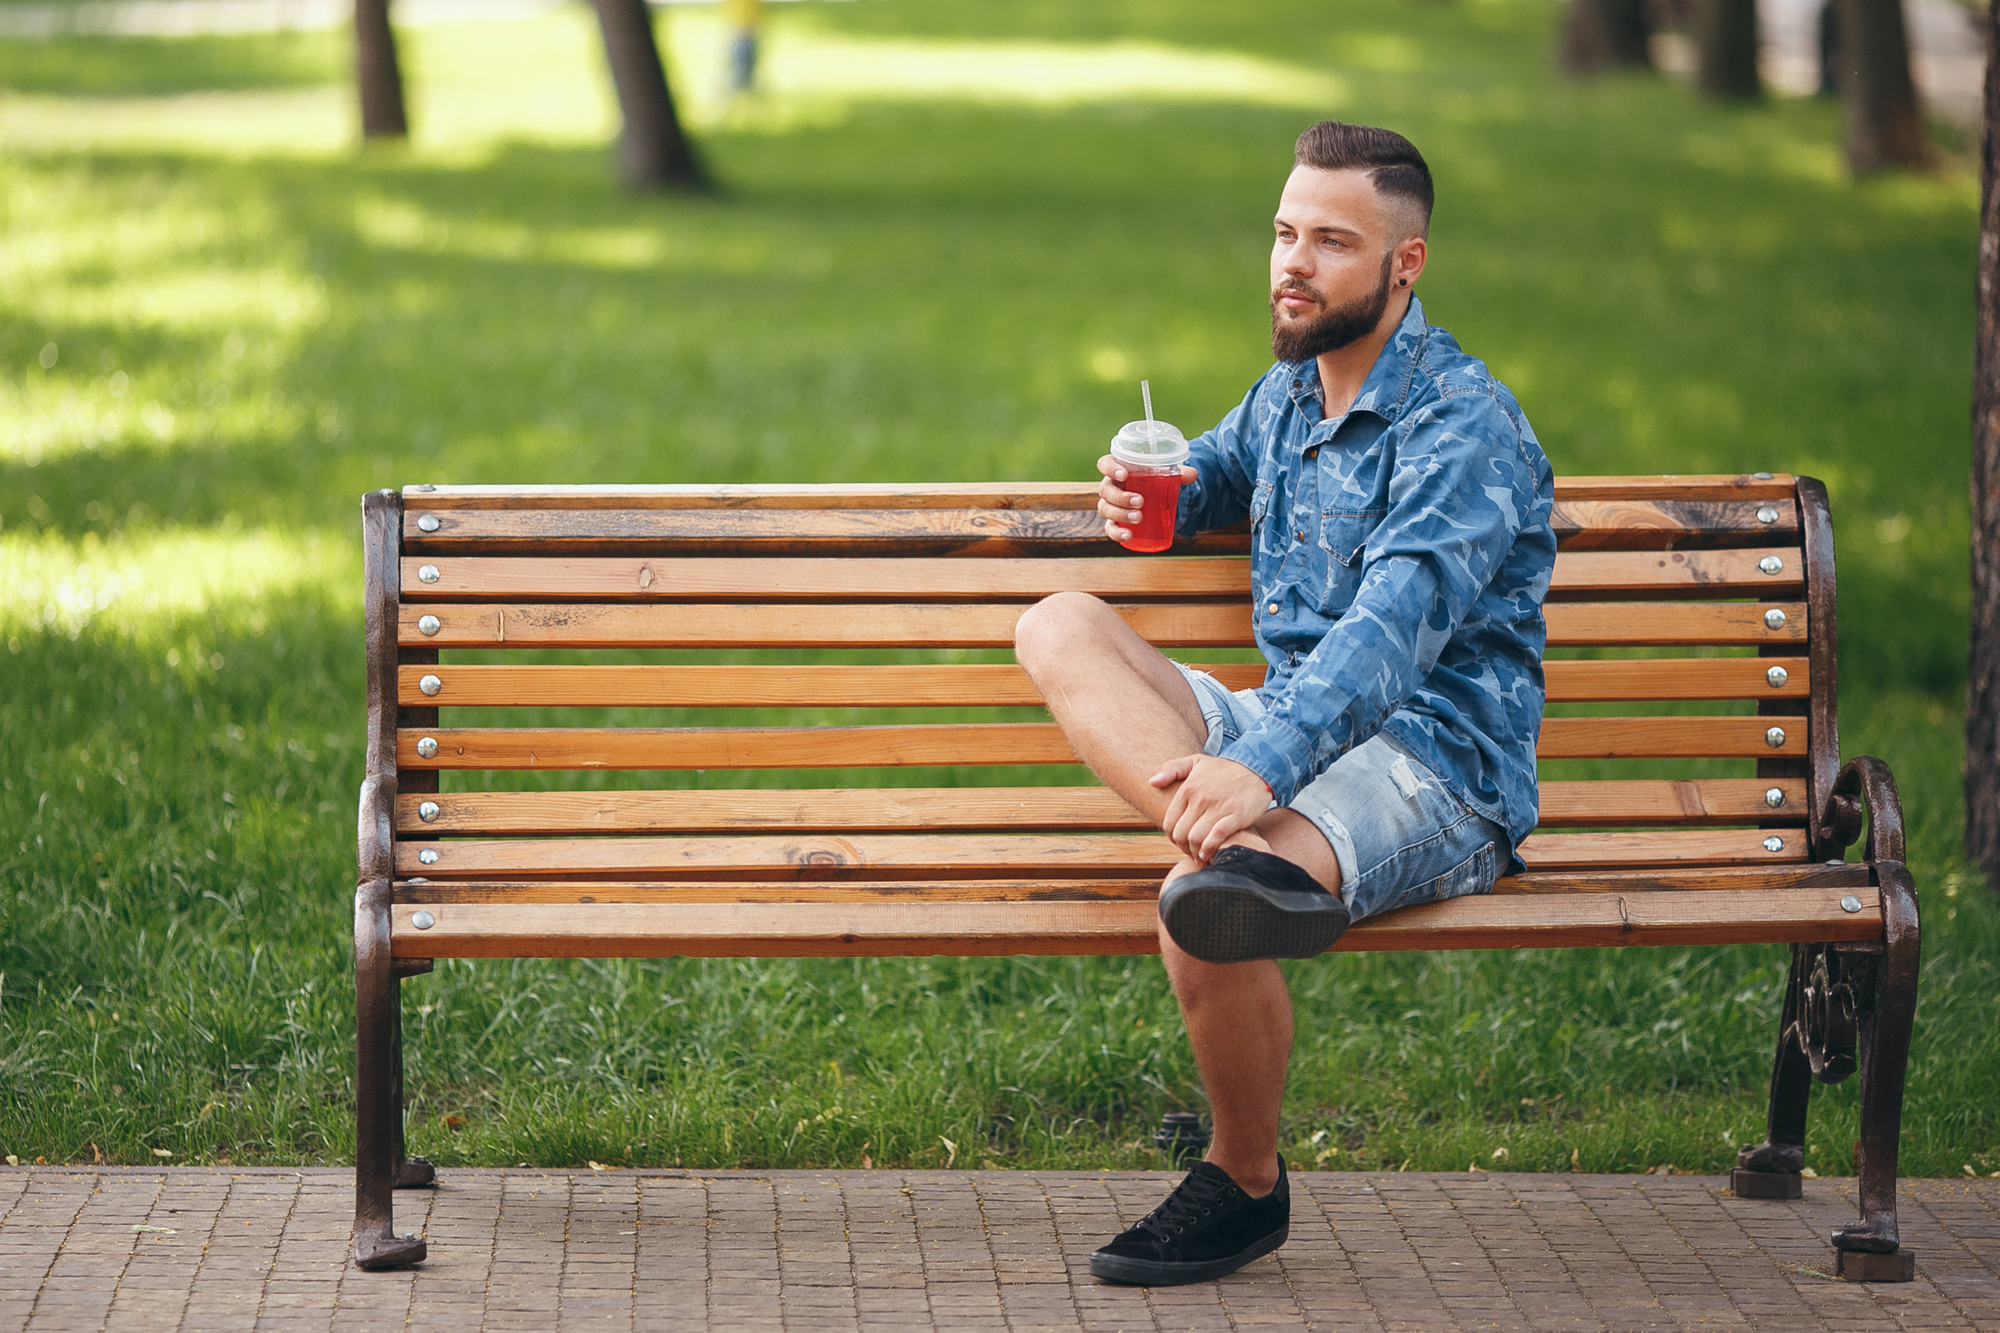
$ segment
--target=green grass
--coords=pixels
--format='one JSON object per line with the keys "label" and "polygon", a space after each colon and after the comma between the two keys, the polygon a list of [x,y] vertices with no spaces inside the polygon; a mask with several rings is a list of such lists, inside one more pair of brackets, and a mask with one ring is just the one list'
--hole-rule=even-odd
{"label": "green grass", "polygon": [[[1974,187],[1966,172],[1850,183],[1839,170],[1835,110],[1810,101],[1718,109],[1657,78],[1568,85],[1550,75],[1552,10],[1538,1],[1009,4],[882,2],[787,9],[773,20],[774,94],[746,107],[715,103],[714,33],[699,14],[672,17],[677,76],[724,189],[713,199],[635,199],[616,188],[603,142],[608,113],[585,16],[407,34],[416,143],[354,155],[336,50],[319,38],[0,46],[0,220],[0,993],[0,1151],[32,1160],[339,1162],[351,1152],[349,913],[362,718],[357,497],[367,487],[418,481],[812,481],[1080,477],[1146,374],[1166,415],[1192,428],[1213,422],[1264,366],[1263,231],[1297,129],[1321,112],[1397,125],[1423,145],[1441,180],[1427,308],[1516,388],[1560,472],[1802,470],[1829,480],[1840,530],[1844,751],[1888,757],[1907,794],[1928,946],[1903,1162],[1916,1175],[1999,1170],[1996,909],[1957,855]],[[1159,964],[1149,959],[447,964],[406,988],[414,1146],[445,1163],[1140,1165],[1158,1112],[1201,1099]],[[1719,1170],[1759,1130],[1785,952],[1742,949],[1348,956],[1292,967],[1301,1028],[1285,1127],[1288,1156],[1330,1167]],[[1823,1173],[1852,1169],[1853,1084],[1819,1094],[1810,1162]],[[912,66],[962,81],[918,98],[889,85]]]}

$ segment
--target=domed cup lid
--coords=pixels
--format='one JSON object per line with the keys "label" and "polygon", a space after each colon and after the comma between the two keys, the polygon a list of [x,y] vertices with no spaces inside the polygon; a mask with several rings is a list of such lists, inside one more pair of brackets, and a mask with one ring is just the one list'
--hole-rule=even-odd
{"label": "domed cup lid", "polygon": [[1166,421],[1141,421],[1129,422],[1115,435],[1111,445],[1111,453],[1116,460],[1129,466],[1166,467],[1184,463],[1190,452],[1188,443],[1176,427]]}

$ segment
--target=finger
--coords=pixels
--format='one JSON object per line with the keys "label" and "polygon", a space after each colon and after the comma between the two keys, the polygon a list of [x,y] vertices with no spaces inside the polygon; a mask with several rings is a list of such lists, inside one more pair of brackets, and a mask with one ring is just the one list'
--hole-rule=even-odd
{"label": "finger", "polygon": [[1110,539],[1119,542],[1128,541],[1132,535],[1131,531],[1119,526],[1107,519],[1104,526],[1106,534]]}
{"label": "finger", "polygon": [[1153,786],[1162,788],[1185,780],[1193,769],[1194,757],[1181,757],[1167,762],[1149,781]]}
{"label": "finger", "polygon": [[1191,466],[1183,465],[1181,469],[1181,478],[1183,486],[1194,484],[1197,479],[1197,470]]}
{"label": "finger", "polygon": [[1231,814],[1224,814],[1216,819],[1207,832],[1202,842],[1200,855],[1204,862],[1211,860],[1226,841],[1240,831],[1245,825]]}
{"label": "finger", "polygon": [[1099,456],[1097,466],[1101,474],[1116,481],[1123,482],[1126,476],[1126,469],[1110,454]]}

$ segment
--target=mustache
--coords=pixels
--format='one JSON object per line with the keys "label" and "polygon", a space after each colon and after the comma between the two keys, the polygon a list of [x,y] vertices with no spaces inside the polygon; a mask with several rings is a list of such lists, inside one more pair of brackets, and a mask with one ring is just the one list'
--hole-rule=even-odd
{"label": "mustache", "polygon": [[1304,284],[1292,279],[1286,279],[1271,290],[1271,299],[1274,303],[1284,293],[1293,293],[1302,296],[1316,304],[1323,304],[1318,295]]}

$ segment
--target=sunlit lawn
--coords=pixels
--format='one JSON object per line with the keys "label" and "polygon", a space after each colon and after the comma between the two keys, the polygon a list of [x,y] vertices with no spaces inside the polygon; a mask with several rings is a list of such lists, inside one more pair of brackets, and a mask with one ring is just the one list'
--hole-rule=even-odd
{"label": "sunlit lawn", "polygon": [[[670,19],[676,78],[722,188],[712,199],[634,199],[616,188],[604,142],[612,125],[586,14],[405,34],[417,136],[410,148],[354,154],[341,44],[331,36],[0,44],[0,402],[0,1151],[33,1160],[337,1162],[350,1154],[352,816],[362,745],[357,496],[402,482],[939,480],[1080,477],[1147,375],[1165,413],[1190,428],[1213,423],[1264,366],[1263,236],[1294,133],[1321,114],[1392,123],[1420,142],[1441,180],[1427,308],[1516,388],[1560,472],[1800,470],[1830,482],[1841,541],[1843,750],[1889,757],[1909,799],[1928,950],[1904,1161],[1915,1174],[1998,1170],[1995,912],[1957,857],[1974,188],[1966,173],[1850,184],[1838,168],[1836,108],[1801,102],[1716,110],[1666,80],[1565,86],[1549,72],[1551,9],[1542,3],[1012,4],[880,2],[783,8],[773,22],[765,97],[722,102],[719,28],[697,10]],[[415,1145],[447,1163],[1133,1165],[1160,1110],[1201,1104],[1174,1008],[1153,960],[451,964],[407,987]],[[1760,1125],[1785,952],[1746,949],[1341,957],[1293,967],[1301,1033],[1285,1133],[1288,1156],[1329,1167],[1718,1170]],[[1853,1086],[1822,1093],[1811,1164],[1851,1170]]]}

